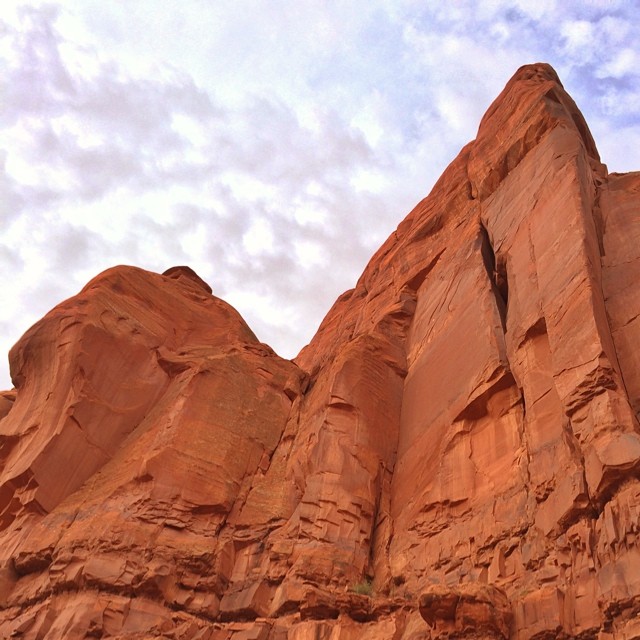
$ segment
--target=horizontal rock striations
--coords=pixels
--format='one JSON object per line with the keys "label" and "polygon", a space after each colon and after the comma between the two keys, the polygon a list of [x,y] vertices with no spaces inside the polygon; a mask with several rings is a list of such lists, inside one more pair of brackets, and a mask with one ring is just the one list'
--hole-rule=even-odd
{"label": "horizontal rock striations", "polygon": [[240,316],[188,267],[174,267],[161,276],[128,266],[107,270],[33,326],[10,352],[14,390],[0,394],[0,637],[48,640],[59,638],[148,638],[220,640],[321,640],[457,638],[633,640],[640,633],[640,174],[609,175],[582,116],[548,64],[520,68],[483,118],[476,139],[462,150],[434,187],[376,253],[355,287],[338,298],[311,342],[292,363],[259,342]]}

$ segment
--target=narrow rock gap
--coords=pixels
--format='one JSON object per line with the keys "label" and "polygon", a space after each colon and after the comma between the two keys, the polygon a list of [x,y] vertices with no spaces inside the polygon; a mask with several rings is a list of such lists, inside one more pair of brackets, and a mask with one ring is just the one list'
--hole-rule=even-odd
{"label": "narrow rock gap", "polygon": [[605,258],[606,252],[604,244],[604,239],[606,231],[606,222],[603,210],[602,209],[601,202],[602,188],[596,183],[594,200],[592,207],[592,214],[596,232],[596,236],[601,260]]}
{"label": "narrow rock gap", "polygon": [[527,417],[527,405],[525,396],[524,389],[522,386],[518,386],[518,389],[520,397],[520,405],[521,403],[523,413],[522,418],[522,424],[526,423]]}
{"label": "narrow rock gap", "polygon": [[496,257],[487,229],[480,223],[481,251],[484,265],[491,284],[492,291],[496,300],[496,304],[500,317],[503,330],[506,334],[506,321],[508,302],[508,281],[506,267],[506,263],[500,256]]}
{"label": "narrow rock gap", "polygon": [[375,498],[375,503],[372,515],[372,522],[369,537],[369,544],[367,562],[365,569],[366,577],[371,580],[375,578],[375,556],[377,537],[379,535],[379,525],[382,523],[379,520],[383,494],[385,490],[384,483],[385,480],[386,466],[381,460],[378,467],[378,479]]}

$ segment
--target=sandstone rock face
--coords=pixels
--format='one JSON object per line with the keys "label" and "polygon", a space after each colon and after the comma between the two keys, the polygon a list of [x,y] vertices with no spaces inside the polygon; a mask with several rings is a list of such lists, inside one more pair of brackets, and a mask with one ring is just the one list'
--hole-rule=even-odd
{"label": "sandstone rock face", "polygon": [[463,149],[432,190],[374,256],[354,289],[339,297],[312,340],[294,362],[283,360],[256,338],[237,313],[188,267],[175,267],[161,275],[119,266],[102,274],[31,328],[9,354],[15,390],[0,394],[0,638],[136,638],[262,640],[485,638],[528,640],[548,638],[640,639],[640,174],[608,175],[582,116],[548,64],[520,68],[483,118],[476,139]]}

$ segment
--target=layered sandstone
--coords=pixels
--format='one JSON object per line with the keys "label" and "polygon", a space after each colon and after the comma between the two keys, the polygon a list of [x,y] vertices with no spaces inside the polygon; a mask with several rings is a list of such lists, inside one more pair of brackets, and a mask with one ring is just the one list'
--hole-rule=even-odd
{"label": "layered sandstone", "polygon": [[15,390],[0,395],[0,615],[0,638],[182,638],[250,640],[478,638],[588,638],[629,640],[640,637],[640,284],[640,174],[608,175],[581,114],[548,64],[520,68],[483,118],[477,136],[450,165],[427,198],[414,209],[371,260],[355,288],[339,297],[312,341],[292,363],[257,341],[239,315],[186,266],[158,274],[117,266],[94,279],[76,296],[57,307],[25,334],[9,355]]}

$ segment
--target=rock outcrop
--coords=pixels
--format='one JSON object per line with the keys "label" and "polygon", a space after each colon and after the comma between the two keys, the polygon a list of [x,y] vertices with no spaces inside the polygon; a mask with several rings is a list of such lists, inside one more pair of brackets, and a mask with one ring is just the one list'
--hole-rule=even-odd
{"label": "rock outcrop", "polygon": [[10,352],[14,389],[0,395],[0,638],[134,638],[264,640],[473,638],[633,640],[640,633],[640,174],[609,175],[583,118],[548,64],[521,67],[483,118],[478,133],[371,260],[355,288],[339,297],[311,342],[292,363],[258,341],[239,315],[188,267],[174,267],[161,276],[128,266],[107,270],[33,326]]}

